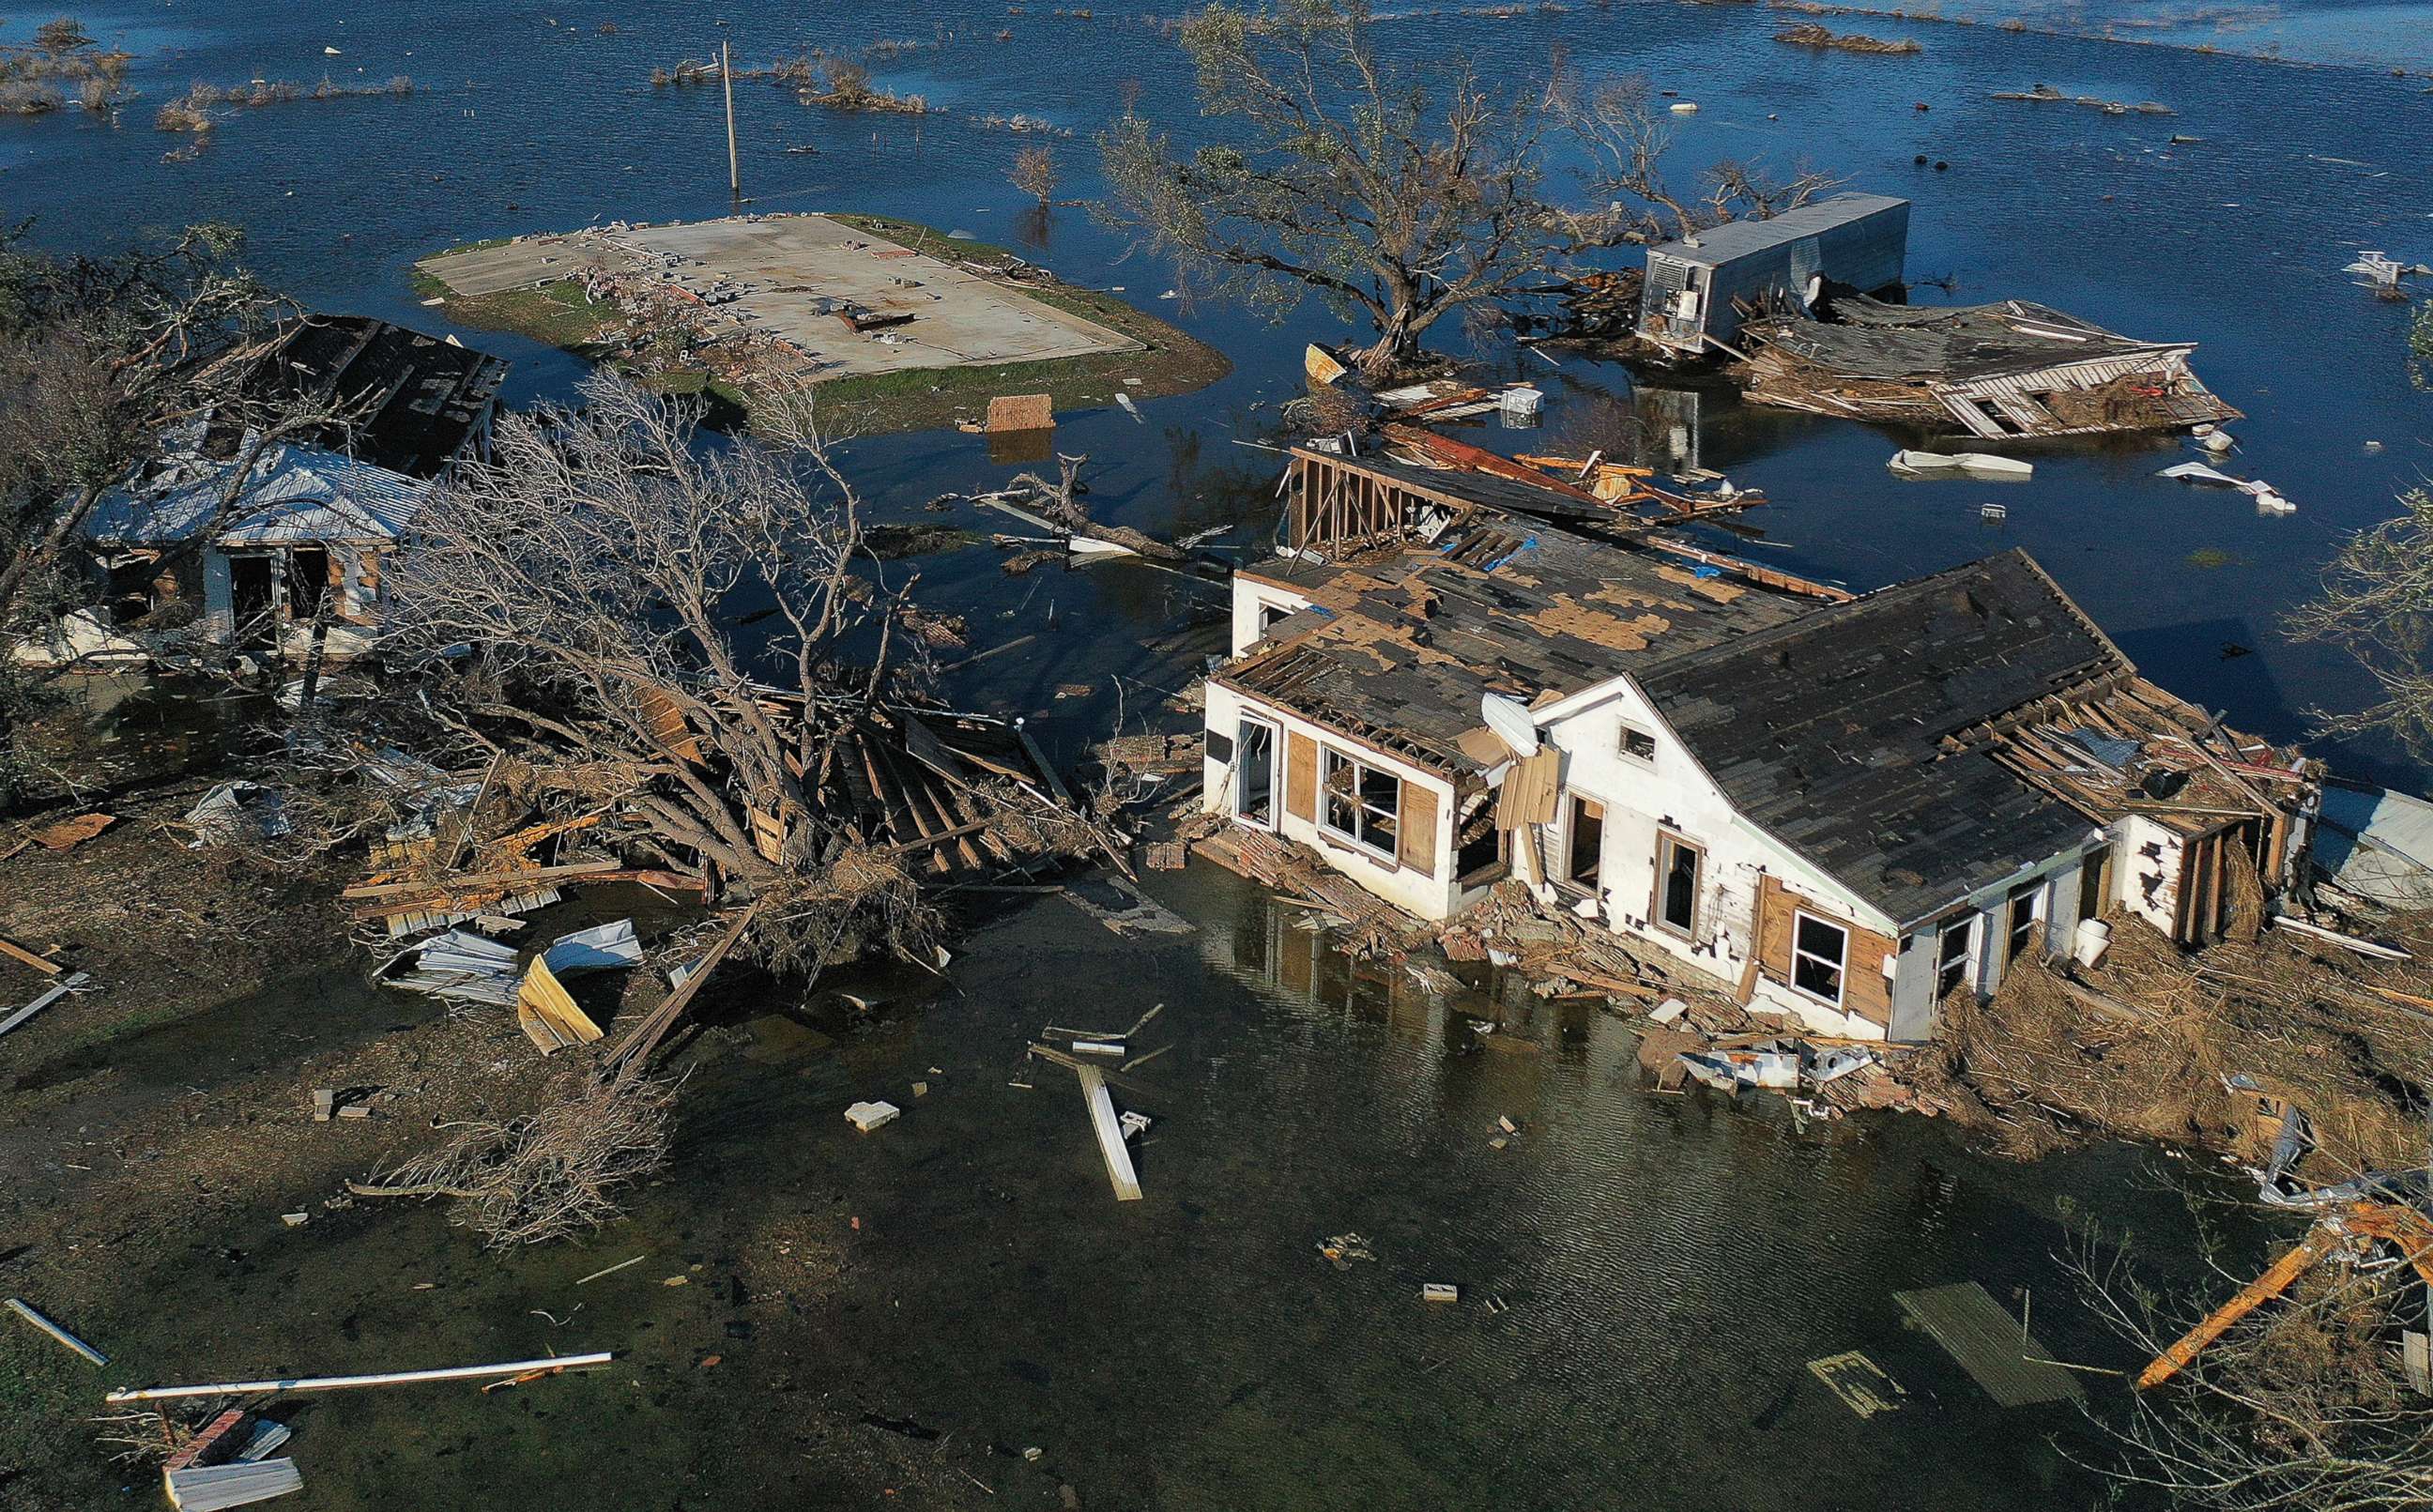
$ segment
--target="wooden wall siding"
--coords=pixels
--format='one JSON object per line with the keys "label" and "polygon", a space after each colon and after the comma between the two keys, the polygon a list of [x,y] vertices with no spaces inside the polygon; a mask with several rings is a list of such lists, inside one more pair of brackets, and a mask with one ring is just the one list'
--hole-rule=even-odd
{"label": "wooden wall siding", "polygon": [[[1846,922],[1834,911],[1766,876],[1761,879],[1758,903],[1757,964],[1765,977],[1790,986],[1795,911],[1803,909],[1847,931],[1848,944],[1844,973],[1843,1010],[1887,1028],[1891,1018],[1891,983],[1883,969],[1885,961],[1898,954],[1898,942]],[[1746,987],[1753,994],[1753,980]]]}
{"label": "wooden wall siding", "polygon": [[1404,778],[1401,790],[1401,809],[1398,820],[1398,859],[1402,865],[1433,877],[1437,871],[1437,837],[1438,799],[1434,790]]}
{"label": "wooden wall siding", "polygon": [[1317,815],[1318,749],[1315,741],[1307,736],[1295,732],[1288,734],[1285,791],[1285,810],[1291,817],[1315,824]]}

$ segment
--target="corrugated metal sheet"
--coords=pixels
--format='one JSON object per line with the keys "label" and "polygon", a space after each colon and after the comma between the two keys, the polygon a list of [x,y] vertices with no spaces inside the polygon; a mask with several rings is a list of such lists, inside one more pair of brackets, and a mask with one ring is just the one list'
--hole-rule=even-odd
{"label": "corrugated metal sheet", "polygon": [[[317,448],[279,445],[267,449],[258,460],[232,525],[216,537],[223,546],[258,546],[309,542],[392,540],[406,535],[428,500],[433,484]],[[103,495],[85,523],[84,535],[96,543],[160,544],[187,541],[215,519],[235,465],[191,456],[173,458],[150,477]]]}

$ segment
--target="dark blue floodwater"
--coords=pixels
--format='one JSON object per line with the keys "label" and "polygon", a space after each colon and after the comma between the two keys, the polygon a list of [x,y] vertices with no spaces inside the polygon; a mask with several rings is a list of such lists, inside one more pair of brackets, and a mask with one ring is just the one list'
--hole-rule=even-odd
{"label": "dark blue floodwater", "polygon": [[[2362,246],[2433,261],[2433,100],[2421,78],[1869,17],[1867,29],[1923,40],[1918,57],[1821,56],[1771,42],[1779,15],[1751,8],[1623,3],[1496,20],[1437,14],[1384,28],[1398,54],[1467,53],[1491,73],[1536,66],[1558,43],[1586,75],[1641,73],[1703,106],[1678,127],[1678,174],[1724,155],[1831,169],[1856,186],[1914,196],[1912,277],[1951,280],[1920,299],[2029,297],[2143,335],[2198,337],[2200,373],[2248,414],[2238,460],[2299,502],[2295,518],[2259,518],[2237,497],[2153,478],[2181,454],[2168,442],[2052,446],[2025,486],[1899,484],[1881,466],[1904,436],[1699,396],[1693,413],[1702,460],[1778,501],[1752,519],[1790,550],[1758,549],[1766,561],[1863,586],[2016,544],[2031,548],[2154,675],[2259,732],[2299,735],[2306,707],[2358,702],[2367,685],[2334,654],[2281,642],[2274,622],[2348,533],[2391,514],[2393,493],[2427,472],[2428,402],[2403,372],[2404,306],[2376,302],[2339,270]],[[87,9],[96,31],[137,51],[141,99],[111,123],[77,116],[0,124],[0,207],[55,246],[101,246],[206,216],[246,225],[263,270],[310,301],[437,325],[404,289],[411,261],[449,243],[605,219],[709,216],[726,206],[716,93],[650,89],[652,65],[714,51],[721,28],[699,8],[663,4],[185,4]],[[891,212],[1013,243],[1025,229],[1004,171],[1022,139],[976,125],[989,111],[1044,116],[1078,133],[1056,144],[1073,198],[1096,190],[1089,134],[1137,79],[1145,108],[1186,137],[1201,127],[1170,43],[1137,11],[1076,18],[969,1],[921,8],[736,5],[727,11],[743,59],[893,39],[924,44],[874,64],[878,81],[948,108],[927,120],[829,115],[766,85],[740,91],[744,184],[757,208]],[[1278,330],[1223,308],[1156,299],[1175,280],[1131,242],[1066,208],[1039,235],[1040,255],[1068,278],[1123,289],[1234,356],[1235,376],[1205,393],[1148,405],[1146,426],[1111,408],[1065,416],[1057,447],[1092,454],[1100,510],[1155,532],[1235,519],[1264,529],[1272,456],[1232,443],[1266,432],[1276,403],[1299,391],[1299,346],[1334,329],[1318,306]],[[925,563],[928,594],[972,620],[977,644],[1039,632],[1031,654],[993,663],[961,693],[990,706],[1039,713],[1066,750],[1114,714],[1107,698],[1047,706],[1054,687],[1126,676],[1172,687],[1189,658],[1144,647],[1207,591],[1138,568],[1008,587],[984,548]],[[196,161],[169,164],[150,111],[190,79],[318,78],[416,79],[412,98],[295,103],[235,115]],[[977,438],[933,433],[857,443],[855,471],[887,510],[1004,478]],[[1560,372],[1506,350],[1500,365],[1551,383],[1548,447],[1630,449],[1642,433],[1627,375],[1573,360]],[[2179,114],[2126,117],[1986,98],[2036,81],[2109,98],[2162,100]],[[478,337],[517,358],[516,394],[564,393],[579,365],[514,338]],[[2415,774],[2364,748],[2352,760],[2402,779]],[[1988,497],[2009,506],[1999,527],[1978,517]]]}
{"label": "dark blue floodwater", "polygon": [[[780,1221],[857,1249],[836,1298],[745,1344],[721,1334],[707,1286],[591,1291],[587,1339],[637,1351],[630,1393],[546,1398],[565,1418],[369,1393],[325,1409],[311,1471],[329,1505],[502,1505],[570,1494],[640,1506],[780,1504],[798,1458],[773,1426],[807,1385],[827,1412],[869,1410],[1049,1452],[1095,1506],[2088,1506],[2099,1490],[2052,1449],[2095,1450],[2067,1408],[2000,1413],[1898,1319],[1893,1289],[1977,1278],[2013,1307],[2031,1292],[2047,1347],[2117,1366],[2052,1262],[2092,1218],[2181,1246],[2186,1222],[2131,1153],[2113,1149],[2020,1171],[1982,1164],[1915,1120],[1795,1131],[1781,1114],[1642,1092],[1621,1025],[1589,1011],[1513,1013],[1520,1052],[1472,1049],[1461,1023],[1483,1007],[1363,977],[1229,882],[1189,874],[1174,887],[1204,933],[1150,949],[1041,909],[975,941],[944,993],[839,1059],[709,1066],[689,1096],[682,1182],[651,1194],[604,1250],[767,1257]],[[1558,43],[1586,73],[1642,73],[1702,105],[1678,129],[1679,173],[1724,155],[1815,165],[1915,200],[1911,274],[1952,283],[1921,298],[2033,298],[2144,335],[2198,337],[2200,372],[2249,416],[2240,459],[2301,505],[2281,520],[2151,476],[2181,454],[2169,443],[2052,446],[2022,486],[1897,484],[1882,463],[1908,436],[1743,406],[1720,392],[1647,399],[1618,367],[1490,351],[1490,366],[1549,385],[1544,450],[1627,451],[1678,422],[1707,465],[1770,492],[1762,560],[1867,586],[2024,544],[2161,680],[2276,737],[2365,691],[2354,671],[2272,630],[2339,543],[2428,470],[2428,402],[2404,377],[2404,308],[2376,303],[2338,271],[2362,246],[2433,261],[2433,102],[2419,77],[1874,19],[1863,29],[1924,41],[1916,58],[1819,56],[1771,42],[1779,15],[1753,8],[1642,4],[1390,25],[1396,53],[1465,51],[1492,71],[1532,66]],[[650,89],[651,66],[714,51],[719,29],[702,8],[670,4],[183,4],[85,8],[96,31],[137,51],[141,99],[119,117],[0,122],[0,212],[57,247],[103,248],[205,217],[246,225],[262,271],[313,303],[440,326],[405,290],[413,259],[451,243],[604,220],[706,217],[727,208],[716,94]],[[1087,136],[1139,79],[1143,105],[1186,137],[1200,127],[1169,44],[1134,11],[1080,19],[971,0],[914,9],[737,3],[726,9],[742,59],[893,38],[924,42],[874,71],[953,112],[919,121],[822,114],[764,85],[740,91],[743,181],[757,209],[887,212],[1033,247],[1067,279],[1114,287],[1226,349],[1236,372],[1199,396],[1063,416],[1058,449],[1091,453],[1100,513],[1158,533],[1237,521],[1239,545],[1265,536],[1275,458],[1249,448],[1300,387],[1300,345],[1337,331],[1315,306],[1283,330],[1162,295],[1172,273],[1076,209],[1027,229],[1003,173],[1021,139],[976,127],[988,111],[1053,119],[1070,196],[1095,192]],[[430,1213],[394,1215],[356,1245],[268,1230],[278,1283],[224,1284],[247,1331],[208,1349],[199,1316],[126,1321],[163,1373],[553,1343],[529,1317],[605,1259],[558,1251],[494,1264]],[[1040,637],[956,679],[971,705],[1028,715],[1066,753],[1186,678],[1209,649],[1207,586],[1136,566],[1007,580],[982,548],[922,561],[925,597],[971,620],[975,646]],[[1023,1037],[1080,1000],[1114,1025],[1165,1000],[1171,1096],[1146,1159],[1150,1201],[1112,1210],[1069,1084],[1003,1087]],[[414,77],[413,96],[280,106],[230,118],[196,161],[168,163],[151,110],[191,79],[318,78]],[[849,466],[888,517],[1006,477],[978,438],[944,433],[854,442]],[[1803,1362],[1851,1348],[1880,1359],[1922,1400],[1863,1425],[1812,1383]],[[943,1090],[880,1138],[851,1141],[835,1110],[939,1067]],[[566,394],[581,365],[517,339],[464,333],[516,358],[515,397]],[[2177,109],[2126,119],[1985,98],[2033,83]],[[1417,1284],[1444,1278],[1511,1300],[1510,1314],[1421,1309]],[[1376,1238],[1379,1261],[1337,1274],[1309,1247],[1347,1229]],[[358,1290],[382,1298],[358,1347],[315,1323]],[[481,1289],[472,1307],[414,1285],[451,1273]],[[1499,1113],[1529,1129],[1505,1152],[1485,1144]]]}

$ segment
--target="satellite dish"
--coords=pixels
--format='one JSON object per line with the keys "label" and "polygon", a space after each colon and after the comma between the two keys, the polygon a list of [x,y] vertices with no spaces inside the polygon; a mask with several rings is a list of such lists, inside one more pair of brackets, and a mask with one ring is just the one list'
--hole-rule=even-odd
{"label": "satellite dish", "polygon": [[1486,724],[1520,756],[1535,756],[1539,746],[1534,721],[1527,708],[1517,701],[1489,692],[1481,697],[1481,714]]}

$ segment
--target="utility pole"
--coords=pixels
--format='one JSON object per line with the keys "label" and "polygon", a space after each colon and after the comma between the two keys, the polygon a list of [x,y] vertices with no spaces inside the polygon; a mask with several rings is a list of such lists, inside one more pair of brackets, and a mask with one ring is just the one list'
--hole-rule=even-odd
{"label": "utility pole", "polygon": [[722,37],[722,81],[724,96],[726,133],[730,170],[730,197],[740,201],[740,178],[731,71],[731,47],[729,42]]}

